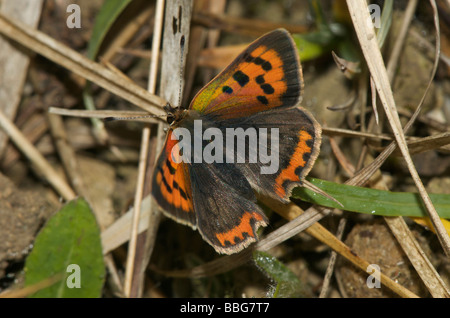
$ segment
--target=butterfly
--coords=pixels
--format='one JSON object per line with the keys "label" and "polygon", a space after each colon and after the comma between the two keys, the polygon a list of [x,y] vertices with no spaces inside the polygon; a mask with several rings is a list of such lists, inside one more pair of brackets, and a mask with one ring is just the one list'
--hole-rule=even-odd
{"label": "butterfly", "polygon": [[[319,153],[321,140],[321,127],[310,113],[299,106],[303,90],[303,79],[298,53],[293,39],[285,29],[278,29],[264,35],[249,45],[234,61],[197,93],[187,110],[166,105],[168,128],[165,144],[157,160],[152,180],[152,194],[163,213],[178,222],[198,230],[205,241],[221,254],[231,254],[239,252],[257,240],[257,229],[268,225],[268,219],[257,203],[256,193],[270,197],[287,204],[293,188],[306,185],[305,176],[309,173]],[[266,156],[255,157],[255,152],[276,154],[272,158],[276,161],[271,170]],[[193,147],[181,149],[180,143],[184,141]],[[182,138],[178,131],[195,135],[190,140],[183,133]],[[218,139],[221,134],[231,138],[225,142]],[[207,149],[209,156],[201,157]]]}

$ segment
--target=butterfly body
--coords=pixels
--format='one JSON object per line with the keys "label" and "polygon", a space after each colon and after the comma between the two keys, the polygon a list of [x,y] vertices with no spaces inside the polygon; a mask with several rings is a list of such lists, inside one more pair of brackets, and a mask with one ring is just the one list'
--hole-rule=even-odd
{"label": "butterfly body", "polygon": [[302,75],[297,52],[292,39],[285,30],[276,30],[255,41],[224,70],[198,93],[187,110],[167,107],[169,127],[164,148],[157,162],[152,183],[152,193],[161,210],[168,216],[199,231],[204,239],[220,253],[230,254],[238,252],[257,240],[257,228],[268,225],[268,220],[257,203],[255,192],[287,203],[293,187],[302,185],[304,178],[311,168],[319,152],[321,136],[320,126],[308,112],[298,106],[303,88]]}

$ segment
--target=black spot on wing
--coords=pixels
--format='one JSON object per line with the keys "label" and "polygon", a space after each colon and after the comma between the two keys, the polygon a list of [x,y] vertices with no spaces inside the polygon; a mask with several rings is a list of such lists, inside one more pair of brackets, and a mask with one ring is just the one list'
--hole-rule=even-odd
{"label": "black spot on wing", "polygon": [[258,102],[259,100],[262,104],[267,105],[268,105],[268,99],[264,96],[257,96]]}
{"label": "black spot on wing", "polygon": [[180,188],[178,183],[175,181],[173,181],[173,188],[178,190],[183,199],[186,200],[188,199],[186,192],[181,188]]}
{"label": "black spot on wing", "polygon": [[160,167],[158,171],[161,175],[161,179],[163,184],[167,191],[167,192],[172,193],[172,189],[169,185],[165,177],[164,176],[163,170]]}
{"label": "black spot on wing", "polygon": [[265,94],[273,94],[274,92],[274,88],[269,84],[261,84],[260,86],[262,90],[263,90]]}
{"label": "black spot on wing", "polygon": [[249,77],[244,73],[242,71],[238,70],[233,75],[233,79],[236,80],[241,87],[245,86],[249,81]]}
{"label": "black spot on wing", "polygon": [[263,63],[262,66],[263,70],[268,71],[270,71],[272,68],[272,66],[270,62],[268,61],[267,61]]}
{"label": "black spot on wing", "polygon": [[223,92],[228,94],[232,94],[233,93],[233,89],[231,87],[227,86],[223,86],[222,89]]}
{"label": "black spot on wing", "polygon": [[255,63],[257,65],[261,65],[261,66],[264,71],[268,71],[272,69],[272,66],[270,62],[265,60],[259,57],[255,57],[257,58],[254,58],[253,63]]}
{"label": "black spot on wing", "polygon": [[260,75],[256,77],[255,80],[257,84],[264,84],[265,82],[264,76],[262,75]]}
{"label": "black spot on wing", "polygon": [[170,161],[167,158],[165,163],[167,168],[168,168],[171,175],[175,174],[176,170],[172,165]]}

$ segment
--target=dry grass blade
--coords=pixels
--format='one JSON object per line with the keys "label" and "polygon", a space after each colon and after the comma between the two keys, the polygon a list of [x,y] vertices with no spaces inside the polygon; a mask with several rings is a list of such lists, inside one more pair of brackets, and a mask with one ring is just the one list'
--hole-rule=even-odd
{"label": "dry grass blade", "polygon": [[390,218],[385,216],[385,220],[389,227],[404,251],[406,252],[408,257],[427,288],[433,297],[444,298],[450,298],[450,291],[425,254],[409,229],[403,218],[399,217]]}
{"label": "dry grass blade", "polygon": [[390,83],[380,50],[379,49],[373,26],[366,22],[371,20],[367,9],[367,5],[365,1],[347,1],[347,3],[362,50],[372,77],[377,88],[377,92],[379,96],[392,129],[394,133],[397,144],[401,151],[409,170],[428,212],[430,218],[435,228],[442,246],[446,254],[450,256],[450,238],[446,232],[444,227],[415,168],[409,152],[395,105]]}
{"label": "dry grass blade", "polygon": [[376,100],[377,102],[376,95],[376,88],[372,77],[370,77],[370,83],[372,99],[372,106],[375,118],[375,121],[378,126],[379,122],[379,118],[377,106]]}
{"label": "dry grass blade", "polygon": [[[104,230],[101,234],[103,250],[103,253],[106,254],[120,246],[122,244],[129,240],[130,236],[130,230],[132,222],[132,218],[134,211],[133,207],[126,213],[114,222],[111,226]],[[140,233],[146,230],[148,226],[149,222],[150,210],[150,205],[151,197],[147,195],[142,201],[141,206],[141,210],[139,226],[138,231]]]}
{"label": "dry grass blade", "polygon": [[142,197],[144,181],[145,181],[145,172],[149,147],[150,131],[149,127],[145,127],[142,133],[140,153],[138,169],[138,177],[135,196],[134,203],[135,208],[133,214],[133,218],[127,258],[127,263],[125,275],[124,293],[126,297],[130,297],[133,278],[134,264],[136,253],[137,240]]}
{"label": "dry grass blade", "polygon": [[0,298],[24,298],[37,292],[44,289],[49,287],[65,278],[62,274],[57,274],[53,276],[43,280],[42,281],[32,285],[25,287],[21,289],[17,290],[6,291],[0,294]]}
{"label": "dry grass blade", "polygon": [[411,21],[417,6],[418,0],[412,0],[408,2],[408,4],[405,13],[404,21],[402,25],[396,42],[392,51],[388,66],[387,67],[387,72],[390,83],[392,84],[400,55],[409,27]]}
{"label": "dry grass blade", "polygon": [[65,200],[72,200],[76,195],[69,185],[65,181],[53,168],[34,146],[26,138],[16,126],[0,111],[0,126],[14,143],[28,159],[32,162],[32,166],[36,169],[37,173],[44,176],[45,178],[53,187]]}
{"label": "dry grass blade", "polygon": [[[425,254],[406,224],[402,217],[398,217],[392,218],[388,217],[384,217],[385,221],[410,261],[413,265],[425,285],[433,297],[449,297],[449,290]],[[387,71],[390,83],[392,84],[400,55],[412,19],[417,7],[418,1],[414,0],[408,2],[400,31],[398,35],[387,66]],[[435,136],[424,138],[418,142],[409,142],[408,147],[411,154],[433,149],[432,147],[436,148],[449,142],[444,133],[444,136]],[[400,153],[396,147],[396,154]]]}
{"label": "dry grass blade", "polygon": [[[337,257],[337,253],[336,251],[332,251],[330,258],[324,278],[319,298],[323,298],[327,297],[328,291],[330,285],[331,279],[334,269],[336,262]],[[343,218],[339,221],[339,223],[338,228],[336,234],[336,236],[340,241],[342,238],[347,220]]]}
{"label": "dry grass blade", "polygon": [[347,158],[341,150],[338,144],[335,139],[336,138],[331,138],[329,139],[331,148],[336,159],[339,163],[342,168],[346,171],[348,175],[354,175],[355,171],[355,167],[354,166]]}
{"label": "dry grass blade", "polygon": [[[430,121],[420,114],[421,109],[427,94],[430,88],[437,70],[439,59],[440,44],[439,27],[435,19],[436,37],[435,59],[429,82],[416,110],[412,114],[408,112],[404,112],[402,113],[410,119],[404,128],[404,133],[406,134],[417,118],[418,119],[425,123],[430,124]],[[386,147],[373,162],[359,171],[357,175],[346,183],[346,184],[363,186],[371,176],[378,170],[388,157],[395,151],[397,146],[395,142],[393,142]],[[446,126],[440,125],[437,122],[433,122],[433,128],[444,132],[448,130]],[[436,7],[437,6],[433,5],[434,13],[437,14]]]}
{"label": "dry grass blade", "polygon": [[[435,150],[447,145],[450,144],[450,132],[446,132],[422,138],[412,138],[407,140],[408,147],[410,154],[416,154],[432,150]],[[328,127],[321,127],[324,134],[330,137],[334,136],[351,137],[367,138],[375,140],[384,140],[391,141],[393,137],[385,134],[377,134],[366,132],[362,132],[336,128]],[[400,149],[396,148],[393,154],[396,155],[401,155]]]}
{"label": "dry grass blade", "polygon": [[[408,146],[411,154],[416,154],[428,151],[435,150],[439,149],[439,148],[450,144],[450,132],[447,132],[439,134],[430,136],[409,141]],[[394,155],[400,155],[400,150],[399,152],[398,148],[394,151]]]}
{"label": "dry grass blade", "polygon": [[[410,34],[415,38],[419,45],[423,46],[423,47],[432,52],[433,52],[435,48],[433,46],[429,41],[429,40],[425,38],[419,33],[415,30],[410,30]],[[450,57],[442,52],[441,51],[438,58],[448,66],[450,66]]]}
{"label": "dry grass blade", "polygon": [[[408,257],[430,292],[435,297],[448,297],[448,287],[445,285],[432,265],[426,257],[419,245],[401,218],[385,218],[386,222],[397,239]],[[411,117],[410,121],[405,125],[404,132],[406,133],[412,125],[418,116],[426,96],[428,92],[436,72],[439,59],[439,28],[435,18],[436,38],[436,42],[435,61],[430,80],[419,104],[415,112]],[[396,143],[391,143],[378,157],[373,163],[366,167],[359,172],[359,178],[366,179],[376,171],[386,159],[396,148]],[[407,9],[408,15],[405,16],[405,19],[411,19],[415,2],[410,2]],[[393,69],[392,65],[397,63],[396,59],[389,61],[388,68]],[[432,4],[435,16],[437,14],[436,7]],[[409,25],[409,20],[405,20],[402,25]],[[404,39],[400,39],[396,43],[402,43]],[[415,148],[413,141],[412,148]]]}
{"label": "dry grass blade", "polygon": [[[141,262],[135,265],[135,260],[137,253],[137,241],[139,230],[139,224],[141,213],[141,206],[144,187],[149,150],[150,128],[146,126],[142,132],[142,142],[140,151],[140,155],[137,186],[134,201],[133,219],[132,224],[131,235],[128,252],[125,285],[125,293],[128,297],[133,296],[141,296],[143,284],[143,276],[153,249],[153,243],[149,238],[154,236],[148,234],[144,248],[140,252],[144,254]],[[150,62],[148,89],[149,93],[155,93],[156,89],[156,81],[158,69],[159,55],[159,47],[161,43],[163,20],[163,16],[165,0],[158,0],[156,7],[152,48],[151,63]],[[157,217],[155,222],[149,222],[148,231],[151,233],[156,232],[159,222]],[[160,134],[162,130],[162,124],[158,122],[157,129],[158,134],[157,138],[160,139]],[[135,285],[132,286],[134,271],[136,274]],[[149,210],[152,210],[152,205]],[[150,221],[153,219],[149,218]]]}
{"label": "dry grass blade", "polygon": [[437,131],[444,132],[450,131],[449,127],[446,124],[429,117],[429,116],[419,114],[419,115],[415,114],[410,111],[403,108],[399,109],[399,111],[400,115],[410,119],[414,116],[415,117],[417,117],[417,120],[422,123],[429,127],[429,128]]}
{"label": "dry grass blade", "polygon": [[392,136],[391,136],[384,134],[373,134],[373,133],[357,131],[345,129],[330,127],[322,127],[322,132],[326,135],[331,137],[332,136],[352,137],[369,138],[376,140],[393,140]]}
{"label": "dry grass blade", "polygon": [[[148,88],[150,92],[155,92],[156,90],[158,70],[158,64],[160,60],[160,50],[152,49],[158,47],[160,47],[163,34],[165,1],[160,0],[156,2],[157,7],[156,8],[154,26],[154,35],[152,45],[151,59],[150,62]],[[145,251],[145,255],[141,264],[140,275],[144,275],[153,252],[161,217],[161,213],[156,209],[153,200],[147,196],[147,197],[143,199],[143,202],[147,201],[149,206],[146,211],[152,212],[149,216],[145,223],[146,230]],[[160,123],[156,127],[156,141],[152,148],[153,163],[155,163],[163,142],[162,138],[164,130],[164,126]],[[154,167],[149,163],[148,169],[152,169]],[[142,295],[142,285],[138,293]]]}
{"label": "dry grass blade", "polygon": [[117,54],[124,50],[124,46],[129,43],[132,38],[139,30],[143,25],[148,24],[149,20],[151,20],[154,13],[154,6],[148,6],[143,9],[139,11],[134,19],[123,28],[119,30],[115,37],[102,48],[102,52],[101,54],[102,58],[108,61],[114,60]]}
{"label": "dry grass blade", "polygon": [[94,62],[65,46],[43,33],[33,29],[17,21],[13,21],[0,14],[0,34],[4,35],[12,40],[17,42],[28,49],[44,56],[50,60],[66,68],[72,72],[106,89],[154,115],[164,115],[162,108],[167,102],[165,100],[130,82],[100,64]]}

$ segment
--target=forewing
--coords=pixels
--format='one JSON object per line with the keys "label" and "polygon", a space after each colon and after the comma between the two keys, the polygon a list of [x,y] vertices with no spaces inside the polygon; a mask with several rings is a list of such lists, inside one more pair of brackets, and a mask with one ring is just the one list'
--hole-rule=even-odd
{"label": "forewing", "polygon": [[291,107],[299,102],[303,87],[303,82],[300,64],[296,46],[288,32],[282,29],[278,29],[267,34],[256,40],[223,71],[218,75],[196,95],[189,108],[194,109],[203,114],[225,119],[241,117],[276,108]]}
{"label": "forewing", "polygon": [[192,193],[187,163],[182,162],[176,163],[173,159],[172,153],[173,147],[178,147],[177,141],[171,139],[173,131],[169,130],[164,148],[159,157],[155,168],[152,183],[152,194],[158,204],[165,214],[178,222],[188,225],[194,228],[196,227],[196,220],[194,212],[192,197]]}

